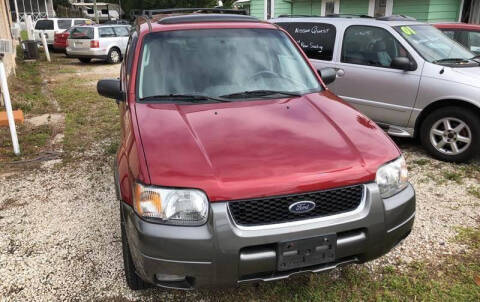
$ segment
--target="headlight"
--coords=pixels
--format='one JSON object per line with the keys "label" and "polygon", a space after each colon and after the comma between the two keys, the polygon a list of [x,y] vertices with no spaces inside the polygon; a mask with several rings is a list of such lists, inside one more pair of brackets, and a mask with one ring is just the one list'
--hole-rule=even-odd
{"label": "headlight", "polygon": [[208,216],[208,200],[206,196],[202,191],[193,189],[170,189],[145,186],[137,183],[134,188],[134,198],[133,202],[136,213],[145,219],[154,222],[178,225],[200,225],[206,223]]}
{"label": "headlight", "polygon": [[403,156],[400,156],[399,158],[382,166],[377,170],[376,177],[376,182],[379,187],[382,198],[387,198],[392,196],[404,189],[408,184],[408,173],[405,160]]}

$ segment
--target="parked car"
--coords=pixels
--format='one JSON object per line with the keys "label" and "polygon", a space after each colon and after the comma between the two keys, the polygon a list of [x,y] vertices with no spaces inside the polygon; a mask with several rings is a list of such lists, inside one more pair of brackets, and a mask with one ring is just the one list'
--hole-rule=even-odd
{"label": "parked car", "polygon": [[415,215],[415,191],[408,181],[405,161],[397,147],[381,128],[329,91],[324,84],[335,80],[335,70],[322,69],[323,82],[302,51],[284,30],[249,16],[222,14],[194,14],[167,17],[140,25],[132,32],[119,79],[100,80],[97,86],[99,94],[117,100],[120,109],[121,141],[114,163],[115,186],[120,202],[121,230],[126,280],[131,289],[141,289],[153,284],[164,287],[185,289],[281,279],[300,272],[323,272],[342,265],[365,262],[384,255],[410,233]]}
{"label": "parked car", "polygon": [[67,40],[73,28],[69,28],[71,29],[66,30],[63,32],[55,33],[54,38],[53,48],[55,52],[66,52]]}
{"label": "parked car", "polygon": [[407,17],[393,16],[379,18],[351,17],[347,18],[341,17],[285,17],[272,20],[272,22],[285,28],[301,46],[317,68],[331,67],[337,69],[337,80],[329,86],[332,91],[382,126],[390,135],[405,137],[419,137],[425,148],[436,158],[447,161],[464,162],[480,152],[480,64],[475,55],[450,39],[434,27]]}
{"label": "parked car", "polygon": [[89,24],[93,24],[93,21],[89,19],[79,18],[48,18],[44,19],[40,19],[35,23],[34,32],[34,38],[38,43],[42,43],[41,34],[46,34],[47,45],[52,46],[54,43],[54,37],[55,33],[59,33],[63,32],[73,26],[80,25]]}
{"label": "parked car", "polygon": [[66,50],[68,57],[77,58],[82,62],[87,63],[94,59],[98,59],[105,60],[110,63],[117,63],[121,62],[125,53],[130,31],[130,26],[122,25],[97,25],[93,26],[82,26],[73,28],[67,41],[67,46]]}
{"label": "parked car", "polygon": [[117,19],[119,20],[110,20],[103,23],[106,24],[115,24],[126,25],[130,25],[130,22],[127,20],[121,19]]}
{"label": "parked car", "polygon": [[477,55],[480,55],[480,25],[476,24],[454,23],[439,23],[433,25],[440,30],[452,39],[458,42]]}

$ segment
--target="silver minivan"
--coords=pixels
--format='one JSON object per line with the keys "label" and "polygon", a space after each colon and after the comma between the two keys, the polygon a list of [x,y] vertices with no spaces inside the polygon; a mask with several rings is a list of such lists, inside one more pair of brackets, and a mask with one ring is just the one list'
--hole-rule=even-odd
{"label": "silver minivan", "polygon": [[396,16],[377,18],[349,16],[315,17],[286,17],[270,20],[289,32],[310,59],[313,65],[318,69],[329,67],[333,68],[337,78],[328,88],[374,120],[392,136],[409,137],[419,137],[425,148],[436,158],[447,161],[460,162],[467,160],[479,153],[480,145],[480,59],[464,47],[450,39],[437,29],[429,25],[404,16]]}
{"label": "silver minivan", "polygon": [[37,20],[34,27],[34,38],[38,43],[42,43],[42,34],[45,34],[47,43],[49,45],[53,45],[54,41],[54,37],[56,33],[63,32],[73,26],[95,23],[92,20],[83,18],[46,18]]}
{"label": "silver minivan", "polygon": [[130,29],[130,25],[96,25],[92,26],[80,26],[72,28],[67,43],[66,53],[68,57],[78,58],[81,62],[86,63],[90,62],[93,59],[98,59],[105,60],[110,63],[117,63],[121,62],[125,52],[129,37]]}

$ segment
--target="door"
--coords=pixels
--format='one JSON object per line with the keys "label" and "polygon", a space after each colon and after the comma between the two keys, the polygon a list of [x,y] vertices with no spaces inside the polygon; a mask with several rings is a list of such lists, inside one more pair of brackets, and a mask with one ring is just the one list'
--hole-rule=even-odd
{"label": "door", "polygon": [[[41,43],[42,41],[42,34],[45,34],[46,36],[47,43],[54,43],[53,42],[54,35],[53,37],[53,35],[55,27],[54,26],[54,20],[52,19],[41,19],[36,22],[34,32],[34,39],[39,42]],[[53,40],[50,42],[49,41],[49,40]]]}
{"label": "door", "polygon": [[127,47],[129,36],[129,28],[125,26],[117,26],[113,28],[115,29],[114,30],[118,39],[118,45],[121,51],[122,55],[124,55]]}
{"label": "door", "polygon": [[98,27],[99,38],[100,48],[103,49],[110,49],[110,46],[118,44],[117,43],[117,38],[114,30],[113,27]]}
{"label": "door", "polygon": [[413,62],[412,57],[396,38],[387,30],[379,27],[358,25],[351,25],[345,31],[341,47],[340,62],[337,63],[337,80],[330,85],[331,90],[362,112],[377,122],[398,126],[406,126],[416,99],[421,75],[421,66],[417,67],[415,71],[407,71],[391,68],[392,59],[396,57],[407,57]]}

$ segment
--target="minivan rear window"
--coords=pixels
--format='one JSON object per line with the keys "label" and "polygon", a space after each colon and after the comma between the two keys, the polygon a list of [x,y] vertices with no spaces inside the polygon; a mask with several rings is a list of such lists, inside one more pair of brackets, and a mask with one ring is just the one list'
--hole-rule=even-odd
{"label": "minivan rear window", "polygon": [[70,38],[73,39],[94,39],[94,29],[91,27],[74,27],[71,32],[70,34]]}
{"label": "minivan rear window", "polygon": [[71,27],[72,25],[72,20],[70,19],[64,19],[56,21],[58,22],[58,28],[61,29],[67,29]]}
{"label": "minivan rear window", "polygon": [[54,28],[54,24],[53,20],[39,20],[36,22],[35,29],[38,30],[53,30]]}
{"label": "minivan rear window", "polygon": [[336,29],[334,25],[325,23],[299,22],[290,22],[286,23],[276,23],[286,30],[301,47],[307,56],[311,59],[331,61],[333,57],[333,53],[336,35]]}

